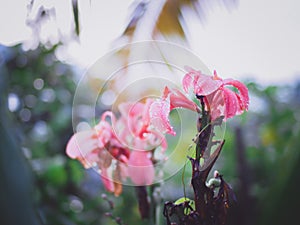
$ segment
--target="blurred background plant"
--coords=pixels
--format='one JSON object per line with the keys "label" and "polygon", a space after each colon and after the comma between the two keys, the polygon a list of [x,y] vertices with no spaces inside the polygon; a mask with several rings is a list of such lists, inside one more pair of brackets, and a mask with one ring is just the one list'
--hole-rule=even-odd
{"label": "blurred background plant", "polygon": [[[30,23],[36,37],[33,45],[29,49],[24,43],[9,47],[0,45],[0,94],[1,99],[0,112],[0,175],[0,224],[16,224],[117,224],[109,217],[103,215],[110,210],[109,203],[100,196],[104,190],[97,173],[92,170],[84,170],[79,163],[66,157],[65,152],[66,143],[72,134],[72,100],[82,70],[76,65],[68,63],[59,56],[67,41],[66,37],[43,39],[39,35],[44,22],[55,16],[54,11],[38,1],[31,1],[29,11],[35,4],[39,3],[37,18]],[[299,168],[300,164],[299,148],[300,144],[300,80],[288,85],[274,86],[262,85],[248,79],[247,84],[250,91],[250,111],[238,119],[228,122],[225,137],[226,142],[217,169],[226,176],[226,180],[233,186],[238,198],[238,205],[233,210],[228,224],[283,224],[287,221],[297,221],[297,211],[300,207],[300,199],[298,189],[300,182]],[[205,10],[199,1],[161,1],[160,5],[150,1],[143,1],[136,3],[130,20],[120,38],[113,43],[121,43],[149,38],[169,40],[181,39],[180,43],[186,43],[187,27],[184,27],[181,17],[183,9],[190,7],[191,11],[184,11],[203,17]],[[132,188],[126,187],[121,197],[108,196],[114,203],[113,214],[123,220],[125,224],[140,224],[137,205]],[[172,201],[182,196],[182,173],[180,172],[162,185],[161,194],[166,199]],[[68,37],[74,39],[80,37],[80,8],[77,1],[72,1],[73,17],[72,30]],[[143,33],[143,25],[151,22],[153,26],[147,34]],[[148,18],[153,18],[151,12],[156,15],[156,21]],[[121,55],[126,63],[126,55]],[[231,4],[236,1],[223,1]]]}

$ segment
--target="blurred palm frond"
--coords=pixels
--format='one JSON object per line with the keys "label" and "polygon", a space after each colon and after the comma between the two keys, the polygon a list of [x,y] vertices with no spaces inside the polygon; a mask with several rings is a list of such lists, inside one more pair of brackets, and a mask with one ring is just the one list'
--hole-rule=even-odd
{"label": "blurred palm frond", "polygon": [[193,14],[203,21],[208,10],[213,5],[211,4],[219,3],[229,8],[237,2],[236,0],[160,0],[158,1],[143,0],[139,1],[135,1],[132,5],[132,12],[129,17],[129,22],[119,38],[125,37],[129,43],[133,41],[138,41],[142,39],[166,39],[171,36],[174,37],[179,37],[182,41],[187,41],[187,25],[189,21],[185,21],[184,14]]}
{"label": "blurred palm frond", "polygon": [[[135,54],[139,54],[131,43],[134,43],[147,40],[167,41],[188,47],[189,36],[188,32],[190,24],[198,20],[198,21],[203,22],[207,13],[218,3],[222,7],[231,8],[235,4],[237,0],[151,0],[139,0],[133,2],[129,10],[130,11],[128,20],[124,29],[120,36],[112,43],[113,47],[122,45],[126,45],[117,52],[118,61],[126,68],[132,60],[136,58]],[[145,55],[157,54],[153,52],[157,49],[154,43],[154,48],[144,49]],[[160,56],[166,63],[168,60],[164,54],[162,49],[159,49],[161,55]],[[128,69],[124,69],[124,73],[128,73]],[[193,16],[194,16],[196,20],[192,20]]]}

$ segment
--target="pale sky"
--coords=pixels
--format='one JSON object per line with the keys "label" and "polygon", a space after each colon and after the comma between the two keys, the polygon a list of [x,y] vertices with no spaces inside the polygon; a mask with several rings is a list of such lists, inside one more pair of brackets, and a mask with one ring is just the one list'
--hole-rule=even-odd
{"label": "pale sky", "polygon": [[206,23],[203,25],[195,25],[191,32],[192,44],[201,58],[211,69],[215,68],[223,74],[228,74],[228,76],[244,77],[251,75],[261,82],[271,83],[292,82],[295,78],[297,73],[300,78],[300,1],[296,0],[240,0],[238,7],[229,12],[223,7],[217,7],[209,13]]}
{"label": "pale sky", "polygon": [[[189,29],[190,47],[211,70],[216,69],[221,76],[225,77],[244,78],[248,77],[264,84],[292,83],[300,74],[300,0],[240,0],[238,5],[228,10],[223,6],[216,4],[207,13],[205,21],[201,23],[188,18]],[[79,1],[81,27],[80,44],[72,42],[67,49],[68,55],[64,53],[64,57],[71,57],[75,63],[79,63],[85,68],[111,49],[111,41],[119,35],[124,27],[128,13],[128,8],[132,0],[92,1],[90,6],[89,1]],[[26,4],[30,1],[24,0],[14,0],[8,1],[0,0],[4,7],[0,7],[0,43],[6,45],[12,45],[32,38],[30,29],[26,27],[25,20],[27,13]],[[72,14],[69,1],[53,0],[54,1],[40,0],[42,2],[55,4],[57,10],[56,14],[57,18],[56,24],[67,34],[71,29],[70,22]],[[50,22],[47,28],[49,34],[54,29]]]}

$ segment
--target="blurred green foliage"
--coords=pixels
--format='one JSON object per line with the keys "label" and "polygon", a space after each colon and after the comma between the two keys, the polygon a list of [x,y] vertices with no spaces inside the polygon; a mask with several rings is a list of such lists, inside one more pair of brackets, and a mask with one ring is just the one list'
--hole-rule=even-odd
{"label": "blurred green foliage", "polygon": [[[26,215],[35,217],[38,224],[70,225],[75,224],[116,224],[113,220],[104,216],[105,212],[110,211],[108,203],[100,196],[104,191],[99,176],[95,171],[85,170],[77,161],[66,158],[65,147],[73,132],[72,123],[72,102],[78,78],[77,69],[59,61],[55,56],[56,46],[50,49],[40,47],[35,50],[24,52],[21,46],[9,48],[0,46],[1,116],[1,174],[2,178],[1,209],[6,207],[6,211],[0,211],[3,224],[17,224],[5,220],[10,216],[4,217],[1,213],[11,210],[17,213],[22,211],[24,207],[32,207],[32,211],[28,210]],[[227,181],[232,184],[238,198],[238,205],[231,214],[230,224],[285,224],[286,220],[296,219],[297,211],[300,207],[300,198],[298,192],[300,177],[298,170],[300,166],[299,148],[300,144],[300,83],[277,87],[276,86],[264,87],[249,81],[248,86],[251,94],[250,111],[245,114],[228,122],[225,138],[226,142],[218,163],[217,168]],[[137,201],[132,187],[124,187],[123,195],[118,198],[108,195],[115,205],[113,215],[121,217],[126,224],[141,224],[138,214]],[[162,195],[170,201],[183,197],[182,178],[182,170],[162,185]],[[24,193],[22,201],[28,202],[28,206],[24,204],[13,205],[10,201],[17,186],[20,193]],[[185,176],[186,187],[189,188],[188,177]],[[20,167],[12,166],[15,161]],[[25,224],[34,224],[23,220]]]}
{"label": "blurred green foliage", "polygon": [[[56,46],[48,50],[42,47],[32,51],[24,52],[21,46],[7,48],[1,46],[1,75],[6,71],[7,76],[1,78],[1,83],[6,86],[4,105],[0,105],[8,114],[11,121],[10,129],[14,131],[11,135],[17,142],[19,152],[28,162],[33,179],[33,199],[39,219],[46,224],[98,224],[101,219],[98,215],[102,213],[101,205],[96,203],[99,199],[89,196],[90,201],[86,205],[80,200],[87,195],[84,191],[79,191],[82,184],[85,171],[77,161],[69,160],[64,153],[66,144],[72,133],[72,100],[76,85],[76,77],[72,67],[57,60],[55,56]],[[11,171],[11,175],[15,179],[22,175],[23,171]],[[8,145],[0,150],[4,154],[9,151]],[[23,184],[19,184],[21,192]],[[1,202],[4,206],[7,202]]]}

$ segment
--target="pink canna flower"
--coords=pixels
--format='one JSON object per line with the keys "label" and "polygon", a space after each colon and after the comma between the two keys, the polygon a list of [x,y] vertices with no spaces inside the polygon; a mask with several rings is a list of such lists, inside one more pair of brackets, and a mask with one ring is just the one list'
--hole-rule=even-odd
{"label": "pink canna flower", "polygon": [[[193,92],[194,95],[198,98],[203,97],[205,104],[206,110],[210,112],[211,120],[213,121],[223,116],[226,120],[227,119],[240,114],[248,109],[249,102],[248,89],[244,84],[236,80],[230,79],[226,79],[224,80],[219,77],[215,71],[212,77],[187,67],[188,72],[184,77],[182,82],[183,90],[187,93]],[[199,113],[200,111],[198,105],[188,98],[180,91],[176,89],[170,91],[168,87],[166,87],[163,93],[162,98],[152,103],[150,110],[151,123],[161,132],[168,133],[172,135],[176,134],[168,119],[170,111],[175,108],[182,107]],[[231,86],[236,89],[237,89],[238,93],[226,87]]]}
{"label": "pink canna flower", "polygon": [[[214,76],[203,75],[200,71],[195,71],[189,68],[189,73],[187,73],[183,79],[183,86],[186,93],[191,88],[196,96],[203,96],[207,98],[207,105],[211,114],[213,120],[217,119],[218,117],[223,116],[227,119],[240,114],[246,110],[248,110],[249,101],[248,90],[246,86],[242,83],[236,80],[230,79],[221,79],[214,70]],[[231,86],[237,89],[238,92],[233,91],[225,86]]]}
{"label": "pink canna flower", "polygon": [[[89,168],[93,166],[98,166],[103,184],[107,191],[112,192],[117,196],[122,192],[122,181],[129,176],[133,183],[137,185],[147,185],[152,183],[154,179],[154,168],[152,160],[154,150],[159,149],[163,154],[167,146],[167,142],[165,136],[156,130],[151,123],[149,111],[154,99],[147,99],[144,103],[140,102],[134,103],[127,102],[120,105],[119,109],[120,113],[120,117],[116,118],[112,112],[108,111],[102,114],[100,122],[93,128],[87,131],[79,132],[73,135],[67,145],[66,152],[69,157],[78,160],[83,164],[85,168]],[[106,120],[109,118],[110,123]]]}
{"label": "pink canna flower", "polygon": [[74,134],[69,141],[66,148],[66,153],[70,158],[77,159],[87,168],[91,167],[93,164],[98,162],[98,156],[99,152],[103,150],[106,144],[108,143],[112,136],[112,132],[111,127],[109,123],[105,121],[107,114],[103,114],[101,121],[91,130],[83,131]]}
{"label": "pink canna flower", "polygon": [[100,122],[92,129],[75,133],[71,138],[68,143],[66,149],[66,154],[71,158],[79,160],[85,168],[89,168],[98,163],[99,161],[99,153],[105,150],[105,145],[109,142],[113,135],[111,127],[109,123],[104,120],[110,114],[104,113],[102,117]]}
{"label": "pink canna flower", "polygon": [[[223,82],[224,87],[223,85],[222,89],[224,92],[224,97],[226,109],[226,113],[225,117],[228,118],[235,116],[233,115],[238,115],[248,110],[249,102],[248,88],[242,83],[236,80],[230,79],[225,79]],[[226,85],[230,85],[237,89],[239,93],[234,92],[229,89],[225,88]],[[237,108],[235,110],[234,106],[235,107]]]}
{"label": "pink canna flower", "polygon": [[89,168],[97,165],[101,172],[100,176],[107,191],[113,192],[117,195],[119,195],[121,190],[118,184],[114,182],[116,174],[126,174],[121,171],[122,167],[117,167],[117,169],[114,173],[109,170],[111,166],[113,160],[117,160],[119,164],[120,163],[127,163],[129,156],[129,150],[122,148],[114,133],[110,124],[106,121],[106,117],[111,117],[112,120],[115,120],[114,115],[110,112],[105,112],[102,116],[100,122],[93,128],[89,130],[85,131],[78,132],[73,135],[69,141],[66,148],[66,153],[70,158],[79,160],[85,168]]}

